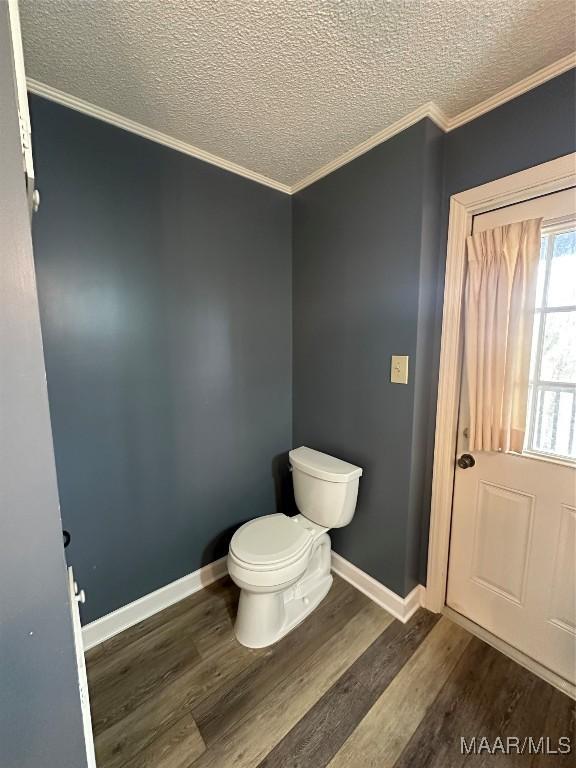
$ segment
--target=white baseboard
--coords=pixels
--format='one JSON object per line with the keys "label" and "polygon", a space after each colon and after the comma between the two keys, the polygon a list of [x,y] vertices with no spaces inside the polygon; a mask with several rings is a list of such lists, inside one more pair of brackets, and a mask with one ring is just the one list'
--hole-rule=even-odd
{"label": "white baseboard", "polygon": [[209,585],[222,577],[226,574],[226,556],[195,571],[104,616],[88,624],[82,628],[83,645],[85,651],[144,620],[145,619]]}
{"label": "white baseboard", "polygon": [[332,570],[338,575],[344,579],[383,608],[401,622],[406,623],[412,616],[424,603],[425,588],[418,584],[405,598],[401,597],[336,553],[332,551]]}
{"label": "white baseboard", "polygon": [[[83,646],[85,651],[144,620],[190,595],[201,590],[226,574],[226,556],[218,560],[102,617],[82,627]],[[423,603],[424,591],[423,586],[418,586],[404,598],[399,596],[336,553],[332,552],[332,570],[374,601],[396,618],[405,623]]]}

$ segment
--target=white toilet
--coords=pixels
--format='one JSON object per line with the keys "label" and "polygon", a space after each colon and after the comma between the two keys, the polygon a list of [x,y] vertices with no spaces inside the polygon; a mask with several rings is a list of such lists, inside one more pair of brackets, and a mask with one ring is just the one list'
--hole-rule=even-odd
{"label": "white toilet", "polygon": [[301,622],[324,598],[331,586],[331,545],[328,531],[332,528],[346,526],[351,520],[355,511],[361,468],[306,447],[301,447],[289,453],[296,504],[301,514],[291,517],[279,513],[257,518],[241,526],[231,539],[227,563],[230,577],[241,589],[235,632],[239,643],[252,648],[265,647],[277,641]]}

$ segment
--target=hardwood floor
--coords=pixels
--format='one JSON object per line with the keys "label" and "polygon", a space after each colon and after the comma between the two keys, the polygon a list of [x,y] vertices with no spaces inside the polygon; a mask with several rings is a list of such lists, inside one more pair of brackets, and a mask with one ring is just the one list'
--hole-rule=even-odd
{"label": "hardwood floor", "polygon": [[503,764],[515,766],[573,765],[574,753],[563,755],[526,754],[521,755],[461,754],[461,738],[485,737],[491,746],[498,737],[549,738],[548,747],[557,748],[559,736],[569,737],[576,748],[575,705],[570,699],[449,620],[420,610],[407,625],[403,625],[337,576],[329,595],[303,624],[271,648],[249,650],[237,644],[232,630],[237,598],[236,588],[226,578],[87,652],[87,661],[98,768],[405,768]]}

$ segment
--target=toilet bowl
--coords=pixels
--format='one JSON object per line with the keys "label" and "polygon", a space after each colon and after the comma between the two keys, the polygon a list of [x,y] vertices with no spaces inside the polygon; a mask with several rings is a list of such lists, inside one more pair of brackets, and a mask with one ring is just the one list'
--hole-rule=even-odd
{"label": "toilet bowl", "polygon": [[227,564],[230,577],[241,589],[235,628],[236,637],[241,644],[253,648],[265,647],[277,641],[302,621],[324,599],[332,583],[329,529],[349,524],[355,510],[361,468],[306,447],[301,447],[289,453],[296,504],[301,514],[291,517],[281,514],[272,514],[249,521],[238,529],[231,540]]}

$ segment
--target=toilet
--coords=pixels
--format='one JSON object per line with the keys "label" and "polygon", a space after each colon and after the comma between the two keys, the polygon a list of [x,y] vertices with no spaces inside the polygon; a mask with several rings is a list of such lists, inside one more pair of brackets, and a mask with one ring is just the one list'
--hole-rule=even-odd
{"label": "toilet", "polygon": [[273,514],[257,518],[241,526],[232,537],[227,562],[230,577],[241,589],[235,628],[236,637],[243,646],[259,648],[273,644],[297,626],[325,597],[332,583],[330,529],[345,526],[351,521],[355,511],[361,468],[307,447],[301,447],[289,452],[296,506],[301,514],[291,517],[281,514]]}

